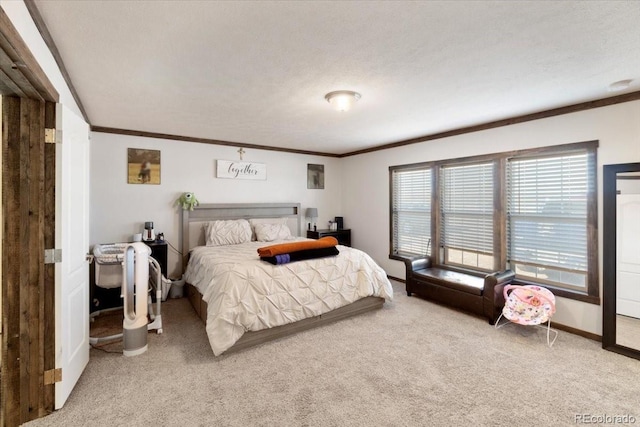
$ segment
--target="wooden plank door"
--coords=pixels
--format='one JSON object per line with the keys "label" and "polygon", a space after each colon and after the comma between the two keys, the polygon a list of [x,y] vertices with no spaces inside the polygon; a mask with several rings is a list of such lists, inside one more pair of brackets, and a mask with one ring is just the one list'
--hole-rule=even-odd
{"label": "wooden plank door", "polygon": [[53,301],[53,286],[45,286],[44,242],[46,233],[51,233],[46,217],[45,166],[52,160],[45,155],[45,102],[32,99],[4,96],[2,100],[3,127],[2,142],[2,207],[3,211],[2,310],[3,345],[2,352],[2,420],[4,425],[17,425],[42,416],[52,410],[53,385],[45,384],[44,371],[52,368],[53,358],[46,356],[53,354],[52,337],[46,337],[45,325],[52,317],[52,308],[46,307],[45,300]]}
{"label": "wooden plank door", "polygon": [[45,415],[54,409],[54,387],[51,373],[55,378],[55,331],[54,327],[55,269],[54,264],[44,264],[44,248],[54,248],[55,224],[55,181],[56,151],[55,144],[45,143],[45,128],[55,128],[55,104],[59,99],[59,95],[4,10],[0,7],[0,91],[2,106],[2,214],[1,218],[2,236],[1,302],[2,306],[2,345],[0,393],[0,425],[12,427]]}

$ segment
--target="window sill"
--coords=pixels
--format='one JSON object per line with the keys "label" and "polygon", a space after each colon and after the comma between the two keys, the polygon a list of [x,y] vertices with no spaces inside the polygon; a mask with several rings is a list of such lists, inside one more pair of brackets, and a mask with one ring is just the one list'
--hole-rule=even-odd
{"label": "window sill", "polygon": [[391,254],[389,255],[389,259],[405,262],[405,261],[410,260],[418,259],[427,257],[427,255],[420,255],[404,253],[400,253],[396,254]]}
{"label": "window sill", "polygon": [[583,302],[596,305],[601,305],[601,300],[599,296],[588,295],[584,293],[578,291],[574,291],[566,289],[553,286],[553,285],[537,283],[523,280],[521,279],[516,279],[512,284],[521,285],[529,285],[540,286],[549,289],[555,296],[564,298],[571,299]]}
{"label": "window sill", "polygon": [[[494,272],[488,271],[482,271],[470,269],[465,268],[457,265],[445,264],[436,264],[432,261],[431,267],[440,269],[464,274],[483,278],[487,275]],[[396,260],[404,262],[410,261],[418,259],[428,258],[428,255],[403,254],[390,254],[388,259]]]}
{"label": "window sill", "polygon": [[475,276],[480,277],[484,277],[488,275],[496,272],[497,271],[492,271],[468,268],[464,266],[456,264],[442,264],[437,266],[438,267],[447,270]]}

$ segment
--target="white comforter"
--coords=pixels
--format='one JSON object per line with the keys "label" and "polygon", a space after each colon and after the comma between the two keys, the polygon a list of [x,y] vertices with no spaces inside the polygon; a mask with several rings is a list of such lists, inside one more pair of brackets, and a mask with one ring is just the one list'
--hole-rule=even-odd
{"label": "white comforter", "polygon": [[214,354],[219,355],[233,345],[247,331],[256,331],[293,322],[325,313],[368,296],[376,296],[391,300],[393,296],[392,287],[383,269],[375,263],[369,255],[359,250],[339,245],[339,256],[295,262],[276,266],[260,260],[257,253],[258,248],[277,243],[251,242],[237,245],[210,247],[198,247],[193,249],[185,275],[186,282],[192,284],[202,293],[204,301],[208,303],[207,325],[206,329]]}

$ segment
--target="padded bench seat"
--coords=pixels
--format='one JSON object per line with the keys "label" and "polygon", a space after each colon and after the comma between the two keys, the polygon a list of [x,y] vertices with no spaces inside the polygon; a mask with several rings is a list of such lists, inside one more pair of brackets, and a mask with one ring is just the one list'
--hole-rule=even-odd
{"label": "padded bench seat", "polygon": [[418,280],[427,280],[459,291],[481,296],[484,288],[484,278],[471,275],[438,268],[428,268],[420,270],[414,272],[414,277]]}
{"label": "padded bench seat", "polygon": [[433,266],[430,257],[405,260],[406,268],[406,285],[407,295],[410,296],[414,293],[431,300],[438,302],[486,317],[490,324],[494,324],[498,317],[504,305],[504,297],[502,292],[505,285],[510,284],[516,275],[511,271],[495,272],[483,277],[449,270],[440,266]]}

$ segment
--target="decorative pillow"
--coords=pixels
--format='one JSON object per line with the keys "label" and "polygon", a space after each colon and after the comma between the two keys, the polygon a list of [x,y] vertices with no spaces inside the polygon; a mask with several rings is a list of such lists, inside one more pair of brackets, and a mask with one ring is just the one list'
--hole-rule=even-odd
{"label": "decorative pillow", "polygon": [[292,236],[290,230],[286,224],[277,224],[263,223],[259,223],[254,226],[257,241],[264,242],[268,242],[277,240],[281,240],[290,239]]}
{"label": "decorative pillow", "polygon": [[280,224],[287,225],[287,220],[286,216],[281,218],[254,218],[248,219],[252,229],[252,241],[258,240],[256,236],[256,230],[255,228],[257,224]]}
{"label": "decorative pillow", "polygon": [[237,244],[243,243],[251,241],[251,228],[249,222],[243,219],[237,220],[221,220],[210,222],[207,226],[205,231],[206,243],[207,246],[217,246]]}

